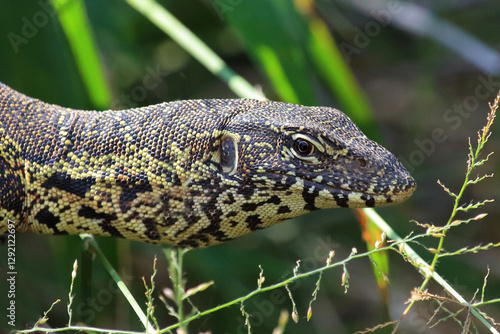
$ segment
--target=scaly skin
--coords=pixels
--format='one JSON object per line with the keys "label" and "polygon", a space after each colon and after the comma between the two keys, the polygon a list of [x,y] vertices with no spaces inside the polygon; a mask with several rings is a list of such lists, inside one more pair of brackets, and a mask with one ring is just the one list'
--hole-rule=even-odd
{"label": "scaly skin", "polygon": [[13,221],[17,231],[50,234],[72,234],[87,233],[117,237],[157,244],[168,244],[186,247],[205,247],[236,238],[313,210],[342,207],[358,208],[379,206],[401,202],[408,198],[416,188],[416,183],[399,161],[388,151],[365,136],[345,114],[333,108],[313,107],[249,99],[180,101],[121,111],[91,111],[75,110],[45,103],[21,94],[0,83],[0,235],[6,232],[8,220]]}

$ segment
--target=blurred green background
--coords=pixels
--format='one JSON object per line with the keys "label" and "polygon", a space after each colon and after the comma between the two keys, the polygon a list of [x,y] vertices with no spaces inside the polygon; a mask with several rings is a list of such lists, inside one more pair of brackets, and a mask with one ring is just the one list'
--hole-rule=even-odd
{"label": "blurred green background", "polygon": [[[160,1],[164,6],[228,63],[232,69],[262,90],[268,99],[311,105],[335,106],[348,114],[370,138],[376,139],[402,160],[418,182],[418,191],[404,204],[377,210],[401,236],[419,229],[409,220],[444,225],[451,211],[452,199],[435,183],[438,179],[455,191],[462,185],[468,150],[466,137],[476,138],[476,132],[484,125],[489,103],[500,88],[500,1],[458,1],[451,2],[359,1],[253,0]],[[49,0],[19,0],[0,3],[0,81],[28,95],[67,107],[87,109],[128,108],[181,99],[238,97],[223,83],[124,0],[98,0],[74,1],[55,0],[56,12]],[[261,264],[268,284],[289,276],[297,258],[302,260],[302,270],[310,270],[324,264],[328,251],[335,248],[337,260],[346,257],[353,247],[366,250],[358,221],[350,210],[333,210],[312,213],[222,245],[188,252],[184,261],[188,288],[212,279],[216,284],[192,299],[200,309],[207,309],[255,290]],[[80,238],[17,235],[16,269],[18,273],[16,284],[17,326],[32,325],[57,298],[63,299],[50,314],[49,326],[60,327],[67,323],[66,304],[73,261],[79,259],[80,265],[73,319],[100,328],[142,330],[140,323],[99,262],[93,263],[83,251]],[[349,264],[350,288],[347,294],[341,286],[341,270],[326,271],[310,322],[304,319],[316,278],[306,279],[291,287],[300,316],[298,325],[289,320],[285,333],[352,333],[387,321],[368,258]],[[99,243],[141,304],[145,301],[141,277],[151,275],[154,255],[159,258],[158,289],[169,285],[165,258],[160,247],[101,237]],[[441,260],[437,270],[468,300],[482,286],[488,265],[491,271],[485,298],[500,297],[500,251],[491,251]],[[495,202],[475,213],[488,212],[488,218],[453,230],[444,242],[447,250],[500,241],[499,208]],[[395,254],[390,254],[390,319],[399,319],[411,292],[423,280],[416,270]],[[247,302],[244,309],[251,314],[253,333],[271,333],[283,308],[291,312],[290,300],[283,294],[263,294]],[[190,333],[246,333],[239,307],[231,307],[189,324]],[[436,307],[435,302],[423,302],[415,306],[401,325],[401,333],[459,333],[460,327],[451,319],[431,329],[427,324]],[[469,189],[466,200],[498,199],[500,186],[496,177]],[[163,327],[175,321],[157,299],[157,317]],[[495,151],[500,146],[496,124],[486,150]],[[0,272],[6,272],[6,244],[0,245]],[[1,278],[0,311],[7,305],[5,280]],[[494,155],[483,171],[490,173],[498,169],[498,155]],[[499,305],[483,309],[500,322]],[[442,295],[441,289],[431,284],[430,291]],[[2,315],[0,329],[10,329]],[[430,259],[421,247],[419,253]],[[487,330],[478,324],[480,333]]]}

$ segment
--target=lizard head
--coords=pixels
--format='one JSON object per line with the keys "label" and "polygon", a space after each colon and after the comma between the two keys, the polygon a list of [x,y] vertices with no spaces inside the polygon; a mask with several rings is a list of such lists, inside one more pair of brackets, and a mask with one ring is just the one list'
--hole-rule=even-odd
{"label": "lizard head", "polygon": [[268,103],[252,100],[244,100],[244,110],[235,115],[226,125],[221,133],[219,145],[220,171],[223,176],[223,183],[230,189],[235,189],[235,195],[244,197],[239,212],[247,212],[247,217],[252,216],[256,226],[260,228],[313,210],[340,207],[360,208],[380,206],[402,202],[411,196],[416,187],[415,181],[397,158],[386,149],[366,137],[354,123],[343,113],[333,108],[321,107],[310,107],[281,103]]}

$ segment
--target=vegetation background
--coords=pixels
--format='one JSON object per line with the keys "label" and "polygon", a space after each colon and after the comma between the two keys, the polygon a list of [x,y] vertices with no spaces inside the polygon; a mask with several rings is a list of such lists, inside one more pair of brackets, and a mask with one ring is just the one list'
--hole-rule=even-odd
{"label": "vegetation background", "polygon": [[[232,69],[261,89],[269,99],[312,105],[336,106],[352,117],[363,131],[400,157],[416,179],[419,187],[409,202],[377,210],[402,237],[419,228],[410,220],[442,226],[450,215],[452,200],[435,182],[439,179],[453,191],[462,185],[469,141],[484,124],[488,106],[500,88],[500,37],[500,1],[464,0],[450,2],[372,1],[369,5],[362,1],[250,0],[172,0],[159,2],[222,57]],[[49,0],[19,0],[0,3],[0,80],[23,93],[51,103],[82,109],[130,108],[172,100],[206,98],[233,98],[237,95],[168,36],[123,0],[85,0],[84,7],[89,22],[82,22],[94,40],[83,46],[88,54],[81,59],[67,29],[77,22],[58,14],[82,2],[75,0],[53,0],[58,10],[54,11]],[[296,260],[301,258],[304,271],[323,265],[329,250],[336,249],[336,260],[346,257],[353,247],[365,250],[359,222],[350,210],[318,211],[222,245],[188,252],[184,264],[188,287],[212,280],[216,283],[192,300],[202,310],[254,291],[261,264],[268,283],[290,276]],[[101,264],[89,261],[78,237],[52,237],[33,235],[17,235],[16,323],[20,326],[33,324],[56,299],[63,299],[49,315],[51,327],[61,327],[67,322],[66,305],[73,260],[80,260],[82,273],[77,280],[73,319],[98,327],[139,330],[143,328]],[[341,286],[342,269],[326,271],[310,322],[305,317],[316,279],[304,279],[292,288],[301,321],[287,324],[286,333],[352,333],[387,321],[369,258],[349,263],[350,288],[346,294]],[[145,301],[141,277],[151,275],[154,256],[158,256],[157,288],[169,286],[165,257],[160,247],[107,238],[98,238],[98,242],[141,304]],[[493,299],[500,296],[500,250],[494,250],[440,260],[439,272],[468,300],[482,284],[488,265],[491,271],[486,295]],[[445,248],[452,250],[467,246],[500,241],[500,207],[494,203],[480,210],[489,214],[485,220],[455,229],[446,239]],[[389,319],[400,318],[412,288],[421,284],[422,276],[400,257],[390,253]],[[262,294],[245,303],[255,333],[269,333],[276,325],[282,309],[292,310],[284,289],[282,294]],[[401,333],[457,333],[461,328],[451,319],[431,329],[427,323],[437,306],[433,301],[419,302],[401,324]],[[190,324],[190,332],[246,333],[239,307],[228,308]],[[467,200],[498,199],[500,187],[497,176],[467,191]],[[175,321],[157,299],[157,318],[163,327]],[[0,280],[0,315],[6,307],[6,280]],[[500,143],[496,125],[486,150],[497,151]],[[6,244],[0,246],[0,273],[6,272]],[[495,154],[483,170],[496,173],[499,156]],[[500,321],[498,304],[484,310]],[[9,330],[4,315],[0,319],[0,330]],[[73,31],[73,40],[85,36],[87,31]],[[430,292],[442,294],[441,288],[430,285]],[[421,255],[430,260],[430,254],[421,248]]]}

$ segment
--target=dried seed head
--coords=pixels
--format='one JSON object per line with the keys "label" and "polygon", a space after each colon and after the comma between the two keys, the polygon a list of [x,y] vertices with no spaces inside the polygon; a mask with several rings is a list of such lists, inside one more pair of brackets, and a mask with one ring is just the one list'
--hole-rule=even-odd
{"label": "dried seed head", "polygon": [[487,213],[484,213],[480,214],[474,217],[473,220],[478,221],[476,220],[480,220],[482,219],[488,215]]}
{"label": "dried seed head", "polygon": [[335,254],[335,251],[333,250],[329,252],[329,255],[326,261],[326,265],[330,265],[333,258]]}
{"label": "dried seed head", "polygon": [[73,269],[71,277],[72,277],[72,280],[74,280],[77,274],[78,263],[76,259],[73,265]]}
{"label": "dried seed head", "polygon": [[168,298],[172,300],[175,300],[175,296],[173,290],[167,287],[163,289],[163,294]]}
{"label": "dried seed head", "polygon": [[298,323],[298,315],[296,310],[293,310],[292,314],[292,318],[295,323]]}

